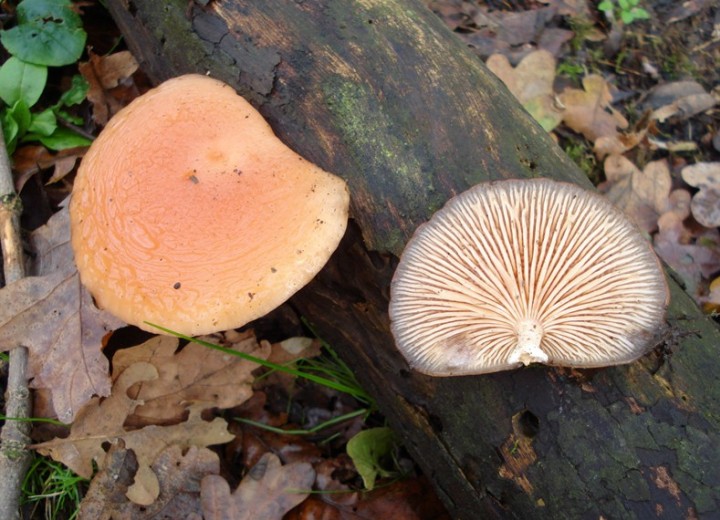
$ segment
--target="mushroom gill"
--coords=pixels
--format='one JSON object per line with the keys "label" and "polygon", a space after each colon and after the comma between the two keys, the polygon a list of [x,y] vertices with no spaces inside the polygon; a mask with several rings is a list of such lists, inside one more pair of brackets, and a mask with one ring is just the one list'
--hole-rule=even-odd
{"label": "mushroom gill", "polygon": [[572,367],[596,367],[630,362],[640,357],[651,344],[662,322],[668,299],[667,286],[658,260],[646,239],[625,216],[600,195],[569,184],[543,179],[503,181],[478,185],[450,200],[430,221],[419,227],[404,251],[392,283],[390,314],[396,344],[414,369],[431,375],[460,375],[493,372],[535,362]]}

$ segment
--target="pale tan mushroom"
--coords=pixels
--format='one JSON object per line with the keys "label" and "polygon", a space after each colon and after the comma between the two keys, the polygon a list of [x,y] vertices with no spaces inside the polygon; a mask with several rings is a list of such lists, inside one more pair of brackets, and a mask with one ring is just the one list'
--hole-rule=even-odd
{"label": "pale tan mushroom", "polygon": [[544,179],[503,181],[478,185],[450,200],[430,221],[419,227],[405,249],[392,282],[390,314],[396,344],[414,370],[437,376],[479,374],[509,369],[536,362],[570,367],[596,367],[628,363],[643,355],[661,330],[669,295],[662,268],[647,240],[627,218],[600,195],[573,185]]}
{"label": "pale tan mushroom", "polygon": [[112,119],[84,157],[75,182],[70,208],[73,246],[80,277],[101,306],[127,322],[149,330],[148,321],[190,336],[239,327],[277,307],[312,279],[336,249],[347,225],[349,197],[344,181],[303,159],[280,141],[260,114],[230,87],[206,76],[192,75],[171,79],[132,102]]}

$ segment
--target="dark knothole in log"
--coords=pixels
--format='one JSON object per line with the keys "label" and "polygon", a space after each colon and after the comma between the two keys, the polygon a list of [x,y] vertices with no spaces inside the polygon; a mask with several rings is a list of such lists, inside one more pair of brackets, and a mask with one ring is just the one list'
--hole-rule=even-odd
{"label": "dark knothole in log", "polygon": [[518,428],[518,433],[527,438],[534,438],[539,431],[540,425],[538,417],[528,410],[525,410],[518,415],[516,423]]}

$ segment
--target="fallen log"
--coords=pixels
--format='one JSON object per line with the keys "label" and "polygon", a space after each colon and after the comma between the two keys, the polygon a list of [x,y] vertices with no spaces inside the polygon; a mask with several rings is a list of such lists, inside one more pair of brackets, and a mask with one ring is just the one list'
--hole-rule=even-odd
{"label": "fallen log", "polygon": [[208,73],[232,85],[261,111],[284,142],[316,164],[345,178],[351,188],[353,225],[327,268],[291,302],[353,368],[434,485],[454,518],[709,518],[718,515],[720,499],[720,420],[720,332],[672,279],[666,341],[637,362],[625,366],[591,370],[571,370],[539,366],[477,377],[431,378],[411,371],[394,347],[387,315],[388,287],[398,256],[415,228],[430,217],[450,197],[481,181],[538,176],[590,185],[584,176],[464,45],[422,3],[411,0],[198,1],[108,0],[107,4],[135,56],[155,83],[186,72]]}

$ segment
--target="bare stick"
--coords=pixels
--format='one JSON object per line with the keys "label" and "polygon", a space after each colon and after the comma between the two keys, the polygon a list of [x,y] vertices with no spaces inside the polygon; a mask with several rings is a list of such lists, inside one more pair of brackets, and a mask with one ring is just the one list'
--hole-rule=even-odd
{"label": "bare stick", "polygon": [[[10,519],[19,518],[19,507],[22,483],[30,461],[30,453],[26,447],[29,441],[30,422],[7,420],[0,434],[0,519]],[[25,274],[19,224],[21,209],[20,200],[14,189],[10,163],[4,141],[0,134],[0,245],[2,249],[4,274],[7,285],[23,278]],[[28,389],[26,371],[29,351],[23,346],[18,345],[10,351],[6,400],[6,417],[29,418],[31,411],[30,393]]]}

